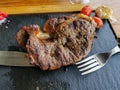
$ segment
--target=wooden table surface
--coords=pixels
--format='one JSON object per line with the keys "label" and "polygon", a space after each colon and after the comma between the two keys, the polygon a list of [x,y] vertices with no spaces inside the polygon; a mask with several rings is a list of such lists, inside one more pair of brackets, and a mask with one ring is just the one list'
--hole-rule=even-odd
{"label": "wooden table surface", "polygon": [[[36,13],[44,13],[59,12],[68,12],[79,11],[83,6],[83,4],[73,4],[73,5],[68,1],[70,0],[1,0],[0,3],[0,11],[3,11],[9,14],[21,14]],[[119,41],[120,39],[120,29],[119,31],[120,25],[120,0],[111,0],[113,1],[107,0],[89,0],[91,1],[89,5],[93,7],[93,9],[94,9],[99,6],[101,5],[105,5],[110,7],[112,8],[114,13],[113,12],[113,16],[117,19],[117,22],[115,23],[111,23],[111,24],[116,35]]]}

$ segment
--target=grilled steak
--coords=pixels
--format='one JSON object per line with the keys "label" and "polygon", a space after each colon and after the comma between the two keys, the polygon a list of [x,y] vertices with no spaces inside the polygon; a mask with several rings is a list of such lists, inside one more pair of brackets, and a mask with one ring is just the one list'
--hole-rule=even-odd
{"label": "grilled steak", "polygon": [[[89,52],[91,48],[95,33],[96,27],[97,26],[95,22],[89,17],[85,16],[81,14],[77,14],[75,15],[68,16],[64,16],[62,17],[49,19],[45,24],[44,27],[44,32],[42,32],[40,31],[40,27],[37,25],[25,26],[17,33],[16,37],[19,45],[23,47],[27,46],[26,47],[31,64],[33,64],[40,67],[43,70],[52,70],[60,68],[60,67],[69,65],[79,61],[86,56]],[[25,39],[24,37],[27,35],[27,36]],[[21,44],[22,42],[22,46]],[[22,32],[24,33],[21,33]]]}

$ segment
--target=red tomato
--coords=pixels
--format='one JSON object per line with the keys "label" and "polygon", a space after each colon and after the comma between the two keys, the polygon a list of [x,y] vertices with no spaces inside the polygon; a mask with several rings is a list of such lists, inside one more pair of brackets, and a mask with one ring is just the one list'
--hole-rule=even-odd
{"label": "red tomato", "polygon": [[100,18],[96,17],[93,17],[93,19],[97,24],[97,28],[101,28],[103,26],[103,22]]}
{"label": "red tomato", "polygon": [[1,14],[0,16],[0,20],[3,20],[4,18]]}
{"label": "red tomato", "polygon": [[2,12],[0,12],[0,20],[1,20],[7,17],[8,15],[6,13]]}
{"label": "red tomato", "polygon": [[92,8],[91,7],[87,5],[88,6],[85,6],[82,8],[81,13],[85,15],[90,16],[92,12]]}

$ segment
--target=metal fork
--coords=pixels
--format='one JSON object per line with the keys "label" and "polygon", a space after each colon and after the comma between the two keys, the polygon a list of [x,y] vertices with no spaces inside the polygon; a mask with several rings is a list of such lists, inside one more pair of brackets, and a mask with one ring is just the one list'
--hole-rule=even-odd
{"label": "metal fork", "polygon": [[101,53],[95,54],[91,56],[76,63],[77,66],[78,64],[77,68],[80,69],[78,70],[82,72],[81,75],[84,75],[90,73],[99,69],[105,65],[108,61],[111,56],[119,52],[120,52],[120,47],[118,46],[116,46],[116,47],[111,50],[112,51]]}

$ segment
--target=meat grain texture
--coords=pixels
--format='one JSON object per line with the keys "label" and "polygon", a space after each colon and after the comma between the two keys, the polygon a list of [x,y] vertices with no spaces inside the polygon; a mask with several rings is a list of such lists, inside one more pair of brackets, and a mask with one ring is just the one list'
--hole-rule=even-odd
{"label": "meat grain texture", "polygon": [[30,63],[40,67],[43,70],[54,70],[60,68],[60,67],[70,65],[75,63],[79,61],[85,57],[89,52],[91,49],[92,44],[94,37],[97,24],[96,26],[96,24],[90,17],[79,14],[75,14],[75,15],[66,16],[62,16],[57,18],[52,18],[46,21],[46,22],[44,25],[44,31],[42,32],[39,25],[35,25],[25,26],[16,34],[16,38],[18,43],[18,45],[27,50],[28,55],[30,59]]}

